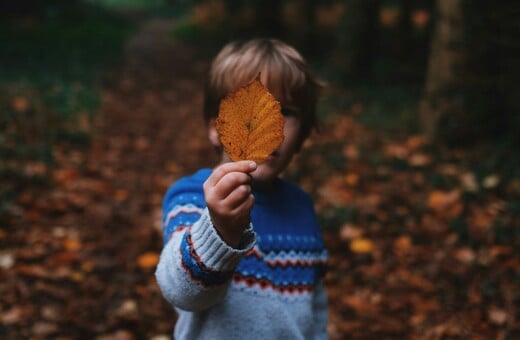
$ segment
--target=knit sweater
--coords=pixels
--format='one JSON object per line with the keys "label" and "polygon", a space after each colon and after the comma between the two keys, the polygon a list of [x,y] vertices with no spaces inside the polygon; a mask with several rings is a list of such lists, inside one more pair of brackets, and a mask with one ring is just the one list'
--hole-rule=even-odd
{"label": "knit sweater", "polygon": [[190,176],[182,178],[167,191],[163,203],[163,217],[164,245],[156,271],[156,277],[164,297],[175,306],[178,317],[174,332],[174,339],[243,339],[247,338],[264,339],[327,339],[327,300],[323,282],[323,277],[327,254],[319,229],[313,205],[309,196],[300,189],[284,180],[278,179],[274,190],[269,192],[254,192],[255,204],[251,212],[251,224],[243,233],[240,245],[237,249],[228,246],[219,236],[212,224],[205,203],[202,185],[211,173],[211,169],[203,169]]}

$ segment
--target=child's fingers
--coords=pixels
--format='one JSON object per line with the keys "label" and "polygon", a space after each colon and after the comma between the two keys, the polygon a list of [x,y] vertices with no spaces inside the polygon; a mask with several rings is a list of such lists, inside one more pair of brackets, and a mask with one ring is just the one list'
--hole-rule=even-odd
{"label": "child's fingers", "polygon": [[251,196],[251,187],[248,185],[240,185],[230,192],[225,199],[225,203],[230,209],[234,209],[239,206]]}
{"label": "child's fingers", "polygon": [[255,200],[254,196],[250,193],[247,197],[238,207],[234,209],[234,213],[241,214],[246,214],[246,216],[250,216],[250,212],[253,207]]}
{"label": "child's fingers", "polygon": [[214,186],[227,174],[231,172],[239,172],[248,173],[254,171],[256,168],[256,163],[252,161],[240,161],[238,162],[233,162],[225,163],[216,168],[207,180],[208,185]]}
{"label": "child's fingers", "polygon": [[233,172],[227,174],[221,178],[221,180],[211,189],[214,193],[216,197],[220,199],[224,199],[233,192],[237,190],[237,188],[242,187],[249,187],[251,182],[251,178],[248,174],[240,172]]}

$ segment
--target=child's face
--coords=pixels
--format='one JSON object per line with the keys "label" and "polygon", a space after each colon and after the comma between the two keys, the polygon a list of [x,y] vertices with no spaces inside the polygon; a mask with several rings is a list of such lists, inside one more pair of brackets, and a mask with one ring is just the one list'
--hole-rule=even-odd
{"label": "child's face", "polygon": [[299,149],[299,141],[300,119],[294,115],[285,116],[284,135],[284,139],[280,147],[268,157],[266,161],[258,165],[257,169],[254,172],[250,173],[253,179],[253,185],[259,188],[263,187],[267,187],[286,169],[293,157]]}
{"label": "child's face", "polygon": [[[293,157],[299,149],[299,136],[301,121],[297,114],[295,114],[297,109],[284,96],[282,88],[277,86],[272,86],[268,89],[281,104],[285,120],[284,129],[284,139],[280,147],[268,157],[266,161],[258,165],[257,169],[251,173],[253,180],[253,186],[258,188],[269,187],[278,176],[286,169]],[[266,76],[268,72],[262,72],[261,78],[262,83],[267,84]]]}
{"label": "child's face", "polygon": [[[284,139],[279,148],[268,157],[266,161],[258,165],[257,169],[250,174],[253,179],[253,186],[257,188],[268,188],[273,182],[287,167],[295,154],[299,151],[300,145],[299,137],[301,122],[299,117],[295,113],[297,109],[286,100],[283,95],[281,89],[275,88],[268,88],[273,95],[281,104],[285,120],[284,129]],[[218,134],[212,123],[210,126],[210,139],[214,145],[219,145]],[[229,157],[224,154],[223,161],[230,161]],[[265,80],[261,79],[264,84]]]}

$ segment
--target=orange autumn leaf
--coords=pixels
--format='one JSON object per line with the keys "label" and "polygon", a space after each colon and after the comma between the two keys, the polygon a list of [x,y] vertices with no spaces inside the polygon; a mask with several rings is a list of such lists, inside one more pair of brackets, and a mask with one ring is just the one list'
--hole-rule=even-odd
{"label": "orange autumn leaf", "polygon": [[64,240],[63,244],[64,248],[68,251],[73,252],[80,250],[81,246],[81,242],[79,240],[72,238],[68,238]]}
{"label": "orange autumn leaf", "polygon": [[449,192],[445,191],[435,190],[430,193],[428,197],[428,206],[432,209],[436,211],[444,211],[458,203],[461,197],[461,194],[459,190],[454,190]]}
{"label": "orange autumn leaf", "polygon": [[364,238],[356,238],[350,242],[350,249],[353,253],[362,254],[369,253],[373,251],[374,247],[374,245],[372,241],[368,239]]}
{"label": "orange autumn leaf", "polygon": [[154,268],[157,264],[159,259],[159,255],[157,253],[153,252],[147,252],[140,255],[137,260],[137,263],[140,268],[147,269]]}
{"label": "orange autumn leaf", "polygon": [[281,113],[280,104],[262,84],[259,76],[252,82],[231,93],[221,101],[219,112],[216,122],[216,127],[222,144],[226,152],[233,161],[250,160],[261,163],[280,146],[284,137],[283,133],[284,119]]}

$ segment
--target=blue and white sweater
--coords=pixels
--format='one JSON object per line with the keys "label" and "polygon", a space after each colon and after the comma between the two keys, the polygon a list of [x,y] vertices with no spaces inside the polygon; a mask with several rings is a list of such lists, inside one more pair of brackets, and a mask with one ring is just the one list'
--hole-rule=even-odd
{"label": "blue and white sweater", "polygon": [[265,339],[327,339],[327,300],[323,282],[323,278],[327,255],[318,225],[313,205],[309,196],[297,187],[283,180],[277,180],[276,189],[270,193],[254,192],[255,204],[251,213],[251,225],[244,232],[239,250],[232,248],[220,239],[211,222],[206,209],[202,185],[211,173],[211,169],[203,169],[190,176],[182,178],[167,191],[163,204],[163,217],[164,245],[156,272],[156,277],[165,298],[174,305],[179,316],[174,331],[174,339],[242,339],[246,338]]}

